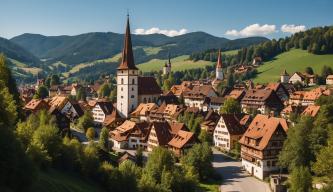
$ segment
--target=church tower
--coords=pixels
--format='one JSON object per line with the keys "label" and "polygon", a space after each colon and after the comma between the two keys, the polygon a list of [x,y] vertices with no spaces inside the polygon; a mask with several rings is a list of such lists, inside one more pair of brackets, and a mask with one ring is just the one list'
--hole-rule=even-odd
{"label": "church tower", "polygon": [[218,58],[216,68],[216,79],[219,80],[223,80],[224,78],[224,77],[222,69],[223,65],[222,66],[221,51],[219,48]]}
{"label": "church tower", "polygon": [[290,76],[289,75],[286,70],[286,68],[282,74],[281,73],[280,79],[281,83],[288,83],[289,81]]}
{"label": "church tower", "polygon": [[129,21],[129,17],[127,14],[127,22],[123,49],[122,54],[122,61],[117,70],[117,111],[119,112],[120,116],[124,118],[128,118],[129,114],[138,106],[138,68],[135,66],[133,54],[131,38]]}
{"label": "church tower", "polygon": [[170,52],[168,55],[168,62],[166,62],[163,68],[163,75],[167,75],[171,73],[171,65]]}

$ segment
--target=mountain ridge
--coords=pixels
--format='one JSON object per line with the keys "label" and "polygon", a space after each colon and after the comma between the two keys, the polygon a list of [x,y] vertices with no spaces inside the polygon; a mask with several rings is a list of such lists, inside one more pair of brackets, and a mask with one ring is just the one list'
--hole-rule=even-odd
{"label": "mountain ridge", "polygon": [[[53,63],[59,61],[73,65],[79,64],[79,63],[92,61],[100,59],[109,58],[121,52],[123,44],[123,34],[111,32],[90,32],[71,36],[67,35],[53,36],[48,36],[37,34],[26,33],[9,39],[13,42],[28,50],[40,59],[44,59],[48,63]],[[136,63],[140,63],[145,62],[153,58],[165,59],[170,51],[173,56],[178,56],[188,54],[198,51],[214,48],[220,48],[223,50],[237,49],[254,44],[270,40],[264,37],[254,37],[231,40],[221,37],[214,36],[205,32],[200,31],[198,32],[193,32],[182,35],[171,37],[162,34],[140,35],[132,34],[133,47],[138,47],[135,51]],[[161,48],[155,55],[147,55],[142,49],[142,47],[159,47]]]}

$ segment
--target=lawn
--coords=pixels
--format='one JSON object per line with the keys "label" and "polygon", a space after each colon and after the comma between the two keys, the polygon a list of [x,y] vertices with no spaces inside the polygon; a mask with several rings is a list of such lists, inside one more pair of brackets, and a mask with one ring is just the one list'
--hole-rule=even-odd
{"label": "lawn", "polygon": [[304,72],[305,68],[309,66],[313,68],[315,74],[320,74],[322,69],[324,65],[333,67],[333,54],[323,55],[316,55],[306,52],[308,51],[297,49],[292,50],[281,54],[274,58],[272,61],[266,62],[261,66],[257,68],[259,74],[254,80],[255,83],[261,83],[274,82],[280,80],[280,75],[285,68],[290,75],[297,71]]}
{"label": "lawn", "polygon": [[224,55],[229,55],[227,56],[232,55],[236,55],[237,54],[239,50],[237,49],[235,50],[231,50],[223,52],[224,51],[221,52],[223,56]]}
{"label": "lawn", "polygon": [[47,172],[45,172],[41,171],[38,176],[38,180],[34,186],[32,191],[38,191],[59,192],[90,192],[92,191],[101,192],[105,191],[97,184],[91,181],[81,178],[81,176],[71,173],[63,172],[52,169]]}
{"label": "lawn", "polygon": [[[208,65],[212,65],[213,63],[209,61],[202,61],[202,60],[194,62],[195,61],[189,60],[188,61],[189,56],[187,55],[183,55],[171,59],[172,67],[172,71],[182,71],[188,69],[198,68],[202,68]],[[149,61],[138,65],[136,66],[142,71],[147,72],[152,71],[156,71],[161,70],[164,65],[166,61],[166,60],[157,59],[153,59]]]}
{"label": "lawn", "polygon": [[222,180],[220,181],[211,181],[203,182],[199,183],[199,191],[206,192],[219,192],[219,186],[221,185],[222,181]]}

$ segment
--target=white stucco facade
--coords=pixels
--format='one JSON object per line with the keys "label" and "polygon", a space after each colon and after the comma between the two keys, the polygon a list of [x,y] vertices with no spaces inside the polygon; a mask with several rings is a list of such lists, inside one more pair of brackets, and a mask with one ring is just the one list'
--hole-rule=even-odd
{"label": "white stucco facade", "polygon": [[121,117],[126,118],[129,116],[130,112],[134,110],[138,105],[138,70],[135,70],[132,69],[128,70],[118,70],[117,73],[117,109]]}

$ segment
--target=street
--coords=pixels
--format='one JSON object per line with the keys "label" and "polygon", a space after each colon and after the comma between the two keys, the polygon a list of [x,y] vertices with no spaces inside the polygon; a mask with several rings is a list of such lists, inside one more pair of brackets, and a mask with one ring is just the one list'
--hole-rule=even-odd
{"label": "street", "polygon": [[236,161],[229,158],[219,151],[215,149],[213,149],[214,158],[213,162],[213,166],[223,177],[223,182],[221,186],[220,185],[220,190],[223,192],[269,192],[271,191],[268,184],[248,175],[247,177],[247,174],[241,170],[242,166],[240,161]]}

